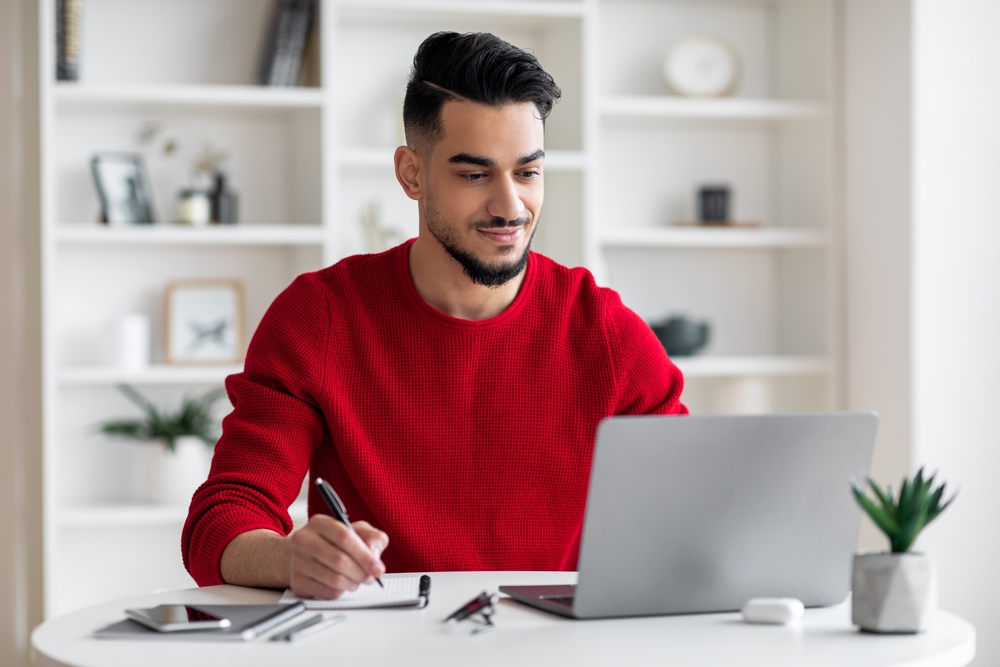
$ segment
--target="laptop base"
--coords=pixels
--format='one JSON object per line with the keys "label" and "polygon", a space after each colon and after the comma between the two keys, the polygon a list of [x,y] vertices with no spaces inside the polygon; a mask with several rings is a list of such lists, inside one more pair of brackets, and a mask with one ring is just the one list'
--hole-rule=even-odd
{"label": "laptop base", "polygon": [[575,585],[528,585],[526,586],[500,586],[499,591],[520,602],[547,612],[570,618],[577,618],[573,611],[573,597],[575,590]]}

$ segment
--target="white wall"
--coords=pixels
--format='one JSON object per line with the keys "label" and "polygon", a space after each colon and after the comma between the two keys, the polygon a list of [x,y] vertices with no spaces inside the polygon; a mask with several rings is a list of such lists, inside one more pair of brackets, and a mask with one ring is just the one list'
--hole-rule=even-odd
{"label": "white wall", "polygon": [[[910,371],[911,336],[910,331],[910,187],[911,29],[910,0],[848,0],[845,7],[844,53],[846,241],[846,385],[848,409],[878,411],[881,419],[871,474],[876,480],[894,484],[909,470],[911,438]],[[861,548],[886,548],[886,540],[869,521],[862,522]]]}
{"label": "white wall", "polygon": [[914,461],[940,471],[943,478],[963,489],[953,507],[929,529],[919,546],[935,555],[939,563],[941,605],[969,619],[978,627],[978,665],[1000,665],[1000,569],[997,565],[1000,537],[997,514],[1000,509],[1000,295],[1000,43],[1000,3],[995,0],[913,0],[913,59],[913,346],[912,350]]}

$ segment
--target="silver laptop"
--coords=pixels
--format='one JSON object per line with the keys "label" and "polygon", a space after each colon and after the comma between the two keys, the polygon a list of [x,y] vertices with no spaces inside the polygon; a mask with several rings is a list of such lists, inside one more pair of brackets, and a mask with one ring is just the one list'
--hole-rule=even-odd
{"label": "silver laptop", "polygon": [[503,586],[499,590],[526,604],[564,616],[590,618],[733,611],[753,597],[795,597],[809,607],[841,603],[848,595],[852,557],[858,537],[860,514],[849,489],[849,476],[864,476],[871,461],[878,420],[876,413],[803,413],[755,416],[658,417],[613,417],[599,425],[578,564],[579,577],[577,586]]}

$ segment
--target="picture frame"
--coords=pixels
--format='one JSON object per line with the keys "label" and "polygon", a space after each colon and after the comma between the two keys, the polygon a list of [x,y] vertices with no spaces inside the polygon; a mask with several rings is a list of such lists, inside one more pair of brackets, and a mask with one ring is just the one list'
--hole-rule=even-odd
{"label": "picture frame", "polygon": [[120,153],[98,153],[91,158],[91,167],[102,208],[102,222],[112,226],[122,226],[140,224],[154,224],[156,220],[150,186],[143,161],[140,155]]}
{"label": "picture frame", "polygon": [[173,280],[164,288],[165,358],[167,364],[182,365],[202,365],[235,364],[243,361],[245,351],[244,290],[242,282],[234,279]]}

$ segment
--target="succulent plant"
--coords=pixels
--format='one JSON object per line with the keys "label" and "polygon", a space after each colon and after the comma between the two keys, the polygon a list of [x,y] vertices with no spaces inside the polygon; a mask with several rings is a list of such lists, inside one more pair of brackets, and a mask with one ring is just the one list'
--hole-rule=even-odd
{"label": "succulent plant", "polygon": [[869,477],[867,479],[868,485],[876,496],[876,501],[869,498],[861,484],[855,479],[851,479],[852,490],[858,502],[872,520],[889,538],[892,553],[901,553],[909,551],[921,530],[945,510],[955,500],[955,494],[942,504],[945,487],[944,483],[935,488],[934,484],[935,474],[924,480],[922,467],[913,478],[903,478],[898,497],[894,500],[889,486],[883,491],[878,484]]}
{"label": "succulent plant", "polygon": [[144,411],[145,416],[141,419],[109,421],[100,426],[100,432],[107,435],[123,437],[142,441],[163,440],[168,448],[173,453],[178,438],[186,436],[197,436],[208,445],[214,445],[217,439],[213,432],[216,424],[211,414],[212,407],[225,393],[223,389],[218,389],[207,392],[199,398],[184,396],[179,410],[175,413],[163,412],[131,386],[123,384],[117,387],[127,397]]}

